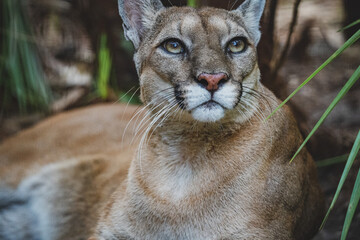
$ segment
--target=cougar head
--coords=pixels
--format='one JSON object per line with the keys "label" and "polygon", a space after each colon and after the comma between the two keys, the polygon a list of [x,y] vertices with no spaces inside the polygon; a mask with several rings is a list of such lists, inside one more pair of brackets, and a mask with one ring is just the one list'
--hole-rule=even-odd
{"label": "cougar head", "polygon": [[186,112],[180,116],[203,122],[214,122],[226,119],[243,116],[250,107],[247,100],[252,97],[251,90],[256,88],[260,77],[257,61],[256,47],[260,39],[259,23],[265,4],[265,0],[247,0],[237,9],[230,11],[208,7],[199,9],[195,9],[188,7],[176,7],[164,8],[160,0],[119,0],[119,11],[123,21],[123,25],[126,37],[133,42],[136,51],[134,58],[140,79],[142,101],[153,109],[164,112],[172,110]]}

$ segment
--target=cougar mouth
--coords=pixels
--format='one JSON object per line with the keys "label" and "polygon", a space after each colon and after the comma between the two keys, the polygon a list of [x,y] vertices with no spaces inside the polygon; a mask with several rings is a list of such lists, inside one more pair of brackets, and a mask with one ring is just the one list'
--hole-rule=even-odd
{"label": "cougar mouth", "polygon": [[210,100],[200,105],[208,108],[211,108],[217,104],[222,105],[216,102],[217,101]]}
{"label": "cougar mouth", "polygon": [[223,106],[223,105],[212,99],[208,101],[203,103],[196,107],[190,110],[191,111],[195,109],[196,108],[200,107],[204,107],[210,109],[210,110],[214,108],[218,105],[225,109],[227,109],[227,108]]}
{"label": "cougar mouth", "polygon": [[194,108],[191,109],[190,112],[194,119],[199,121],[202,122],[214,122],[219,120],[224,117],[225,113],[225,107],[213,100],[210,100],[206,102],[199,105]]}
{"label": "cougar mouth", "polygon": [[228,83],[223,85],[215,91],[210,91],[198,85],[193,84],[185,86],[175,86],[175,97],[177,101],[178,106],[192,115],[193,119],[203,122],[214,122],[219,120],[225,116],[226,111],[230,110],[235,108],[238,103],[241,96],[241,88],[239,89],[236,85]]}

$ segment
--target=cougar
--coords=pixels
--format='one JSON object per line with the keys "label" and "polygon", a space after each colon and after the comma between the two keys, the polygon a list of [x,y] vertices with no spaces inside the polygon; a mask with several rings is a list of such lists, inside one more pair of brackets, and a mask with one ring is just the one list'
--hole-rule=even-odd
{"label": "cougar", "polygon": [[119,10],[126,36],[136,48],[134,59],[140,81],[141,98],[145,106],[136,112],[136,107],[118,104],[98,105],[57,115],[3,142],[0,147],[0,239],[81,239],[102,240],[125,239],[155,240],[188,239],[272,239],[276,240],[309,239],[315,234],[323,216],[323,202],[314,162],[307,150],[303,149],[293,162],[289,162],[303,140],[289,108],[284,107],[268,120],[264,120],[279,103],[275,96],[261,84],[256,48],[260,38],[259,23],[266,0],[247,0],[238,8],[230,11],[208,7],[197,9],[186,7],[164,7],[159,0],[119,0]]}

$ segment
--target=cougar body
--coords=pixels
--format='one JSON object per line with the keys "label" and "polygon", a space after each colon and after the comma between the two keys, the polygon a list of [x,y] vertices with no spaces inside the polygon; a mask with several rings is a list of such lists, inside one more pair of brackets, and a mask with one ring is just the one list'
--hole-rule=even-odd
{"label": "cougar body", "polygon": [[164,8],[159,0],[119,0],[119,8],[127,38],[132,41],[136,49],[134,58],[140,79],[141,95],[145,107],[138,111],[134,108],[116,104],[94,106],[53,117],[3,142],[0,147],[0,239],[179,239],[310,239],[317,231],[323,212],[323,200],[317,181],[316,170],[313,160],[305,148],[290,165],[289,161],[303,141],[289,108],[284,107],[268,120],[264,120],[279,103],[275,96],[260,83],[260,73],[257,63],[256,46],[260,39],[259,22],[266,1],[247,0],[237,9],[230,11],[212,8],[195,9],[184,7]]}

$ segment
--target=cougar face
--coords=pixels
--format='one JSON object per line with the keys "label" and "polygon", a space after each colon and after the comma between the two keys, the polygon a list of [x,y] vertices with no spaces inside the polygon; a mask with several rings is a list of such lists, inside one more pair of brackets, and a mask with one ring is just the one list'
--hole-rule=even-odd
{"label": "cougar face", "polygon": [[[259,18],[250,8],[246,9],[251,17],[244,20],[246,13],[239,10],[230,11],[212,8],[205,8],[197,10],[190,8],[181,8],[173,7],[168,9],[162,8],[153,14],[148,8],[144,15],[148,16],[146,21],[142,20],[144,25],[148,30],[134,43],[135,47],[139,44],[135,57],[140,78],[141,93],[144,103],[159,109],[164,108],[185,112],[182,116],[186,116],[201,122],[213,122],[242,114],[246,108],[247,98],[252,98],[246,89],[254,89],[259,79],[259,73],[257,62],[256,46],[259,40],[258,26],[255,30],[247,27],[246,21],[257,22]],[[262,12],[263,6],[258,6]]]}

